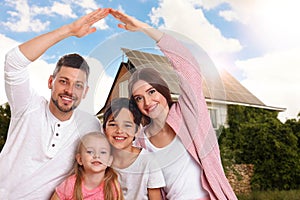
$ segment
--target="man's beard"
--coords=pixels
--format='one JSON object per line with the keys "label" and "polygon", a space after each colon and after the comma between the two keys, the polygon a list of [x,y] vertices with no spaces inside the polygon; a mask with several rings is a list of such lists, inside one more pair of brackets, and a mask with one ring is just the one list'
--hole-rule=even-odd
{"label": "man's beard", "polygon": [[78,105],[73,104],[70,108],[66,109],[62,108],[64,107],[59,106],[58,101],[59,100],[54,100],[52,96],[51,99],[55,106],[62,112],[67,113],[72,111],[76,109]]}

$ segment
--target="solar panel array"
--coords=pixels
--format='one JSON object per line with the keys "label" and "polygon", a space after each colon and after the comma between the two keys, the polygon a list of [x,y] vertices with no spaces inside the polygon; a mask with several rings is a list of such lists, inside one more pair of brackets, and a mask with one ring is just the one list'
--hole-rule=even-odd
{"label": "solar panel array", "polygon": [[[237,103],[248,104],[260,106],[264,106],[266,105],[262,102],[237,81],[234,77],[230,75],[227,71],[223,70],[219,71],[218,78],[214,77],[210,74],[211,70],[204,68],[207,66],[202,66],[203,86],[203,92],[206,99],[221,101],[225,101]],[[170,63],[166,57],[160,55],[133,50],[122,48],[123,51],[128,58],[128,62],[134,66],[135,68],[152,67],[159,71],[167,82],[170,89],[173,94],[180,94],[178,79],[177,75],[172,68]]]}

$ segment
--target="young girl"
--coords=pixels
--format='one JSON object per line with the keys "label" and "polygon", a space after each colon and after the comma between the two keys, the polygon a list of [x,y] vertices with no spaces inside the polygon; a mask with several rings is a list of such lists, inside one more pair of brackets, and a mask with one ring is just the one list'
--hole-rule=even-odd
{"label": "young girl", "polygon": [[112,162],[113,158],[111,154],[111,147],[105,136],[99,132],[93,132],[87,134],[81,138],[81,140],[79,143],[75,157],[76,161],[74,165],[74,169],[71,176],[70,176],[57,187],[51,199],[52,200],[58,200],[56,199],[65,200],[63,199],[76,200],[124,200],[123,195],[117,180],[118,176],[110,166]]}
{"label": "young girl", "polygon": [[141,136],[138,137],[137,144],[155,153],[157,159],[162,168],[166,183],[164,190],[167,199],[171,200],[184,199],[213,199],[224,200],[228,199],[232,200],[237,199],[226,177],[222,167],[217,138],[214,130],[211,124],[205,100],[202,91],[202,79],[198,64],[193,56],[186,47],[169,35],[165,34],[134,18],[118,11],[112,9],[110,12],[115,18],[122,22],[118,27],[131,31],[141,31],[156,41],[158,46],[169,60],[178,75],[181,89],[181,94],[177,103],[172,101],[169,88],[158,72],[150,68],[145,68],[134,73],[129,81],[129,93],[144,117],[149,121],[141,131]]}
{"label": "young girl", "polygon": [[112,166],[119,174],[120,183],[126,200],[148,200],[146,199],[155,200],[161,200],[161,188],[165,186],[164,178],[161,170],[158,166],[153,157],[152,153],[148,152],[144,149],[139,148],[132,146],[133,141],[137,132],[138,132],[141,121],[141,114],[137,107],[127,98],[120,98],[112,100],[110,107],[108,107],[104,115],[103,126],[106,135],[113,148],[113,156],[114,158]]}

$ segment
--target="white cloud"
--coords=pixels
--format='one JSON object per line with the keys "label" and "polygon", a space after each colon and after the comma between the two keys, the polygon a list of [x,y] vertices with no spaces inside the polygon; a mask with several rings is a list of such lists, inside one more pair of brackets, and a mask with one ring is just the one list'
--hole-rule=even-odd
{"label": "white cloud", "polygon": [[[12,31],[19,32],[29,32],[31,31],[36,32],[40,32],[46,30],[50,24],[50,21],[46,20],[41,20],[41,16],[47,17],[57,15],[67,18],[77,18],[78,16],[73,12],[72,8],[72,4],[78,5],[83,8],[87,13],[99,7],[97,5],[94,0],[87,0],[65,3],[54,1],[52,5],[47,7],[43,7],[35,5],[30,5],[27,0],[20,0],[16,1],[6,0],[7,5],[14,9],[9,11],[6,13],[10,16],[6,22],[0,23]],[[97,25],[101,28],[108,26],[103,22]]]}
{"label": "white cloud", "polygon": [[300,28],[297,24],[300,17],[299,9],[300,5],[300,1],[288,0],[284,1],[262,0],[257,1],[249,0],[245,0],[241,1],[237,0],[218,0],[214,4],[204,1],[203,6],[211,8],[216,7],[223,3],[227,3],[230,8],[220,11],[219,15],[228,21],[236,21],[244,24],[248,35],[253,38],[253,42],[259,47],[266,49],[277,50],[284,48],[289,48],[298,46],[300,43]]}
{"label": "white cloud", "polygon": [[244,30],[251,41],[253,46],[266,54],[263,56],[243,61],[237,63],[244,72],[246,79],[242,81],[250,90],[268,105],[287,107],[287,111],[278,116],[283,121],[287,118],[295,118],[300,111],[300,93],[297,87],[300,83],[300,60],[299,56],[300,48],[300,29],[297,24],[300,17],[300,13],[298,9],[300,5],[299,1],[288,0],[284,2],[280,1],[264,0],[254,2],[247,1],[226,0],[231,5],[232,11],[235,15],[235,19],[243,23],[246,30]]}
{"label": "white cloud", "polygon": [[[231,8],[224,10],[220,11],[219,14],[222,18],[223,16],[225,20],[231,21],[233,20],[238,21],[242,23],[246,23],[250,19],[249,14],[250,16],[253,11],[253,9],[257,3],[257,1],[249,0],[199,0],[186,0],[191,3],[196,7],[201,7],[206,10],[210,10],[214,9],[223,4],[227,4]],[[263,1],[265,0],[261,0],[259,1]]]}
{"label": "white cloud", "polygon": [[[0,39],[1,43],[0,48],[0,62],[3,65],[5,58],[6,53],[13,47],[18,45],[19,44],[18,42],[11,39],[1,34],[0,35]],[[4,79],[4,75],[3,66],[0,71],[0,105],[1,105],[7,102],[7,99],[5,94]]]}
{"label": "white cloud", "polygon": [[28,0],[10,1],[7,0],[6,3],[16,10],[14,11],[9,11],[8,13],[11,17],[5,22],[0,23],[9,29],[16,32],[26,32],[30,31],[37,32],[45,30],[49,25],[51,23],[48,21],[43,22],[39,19],[34,19],[32,15],[30,7],[27,1]]}
{"label": "white cloud", "polygon": [[99,7],[96,2],[95,0],[76,0],[71,2],[75,3],[74,4],[78,5],[83,8],[85,9],[89,9],[94,10]]}
{"label": "white cloud", "polygon": [[200,4],[204,9],[209,10],[214,8],[222,3],[222,0],[201,0],[203,1],[199,0],[189,0],[194,3],[192,4],[197,4],[195,3],[200,2],[202,3]]}
{"label": "white cloud", "polygon": [[300,46],[300,39],[299,37],[300,33],[300,29],[298,20],[300,17],[300,13],[298,8],[300,7],[300,2],[298,1],[288,0],[284,2],[266,0],[257,5],[261,8],[256,10],[252,23],[250,24],[252,28],[254,38],[258,41],[257,42],[270,49],[294,48]]}
{"label": "white cloud", "polygon": [[48,15],[48,16],[52,15],[51,8],[52,7],[41,7],[34,5],[33,4],[30,8],[31,14],[32,16],[39,15]]}
{"label": "white cloud", "polygon": [[99,21],[94,24],[93,26],[100,30],[105,30],[109,28],[109,26],[107,24],[105,19],[103,19]]}
{"label": "white cloud", "polygon": [[[150,16],[152,23],[157,24],[162,20],[164,21],[163,28],[171,29],[171,30],[179,32],[191,38],[209,53],[213,55],[217,54],[228,53],[232,53],[240,51],[242,47],[238,40],[231,38],[227,38],[223,36],[219,29],[210,23],[205,17],[202,10],[196,6],[201,5],[192,1],[170,0],[165,0],[160,2],[159,7],[152,9]],[[173,14],[176,13],[176,15]]]}
{"label": "white cloud", "polygon": [[126,13],[122,6],[122,5],[119,4],[117,8],[117,10],[119,10],[121,12]]}
{"label": "white cloud", "polygon": [[73,12],[70,4],[58,3],[60,2],[54,2],[52,6],[45,7],[41,7],[36,5],[31,5],[30,8],[30,13],[32,18],[39,16],[45,16],[49,17],[50,16],[59,15],[66,18],[75,18],[78,16],[74,13]]}
{"label": "white cloud", "polygon": [[[32,87],[42,95],[46,97],[50,97],[49,89],[47,87],[47,83],[50,73],[51,75],[54,68],[54,65],[48,63],[41,59],[38,60],[29,65],[29,71],[31,78]],[[1,57],[0,58],[0,63],[4,63],[6,53],[11,49],[19,45],[19,42],[13,40],[5,36],[0,34],[0,42],[1,40],[0,53]],[[0,73],[0,93],[1,91],[0,100],[0,105],[1,105],[7,102],[4,85],[4,74],[3,67]]]}
{"label": "white cloud", "polygon": [[[30,65],[29,70],[30,68],[30,75],[35,78],[33,78],[32,81],[33,86],[37,91],[41,91],[41,94],[45,96],[49,95],[46,89],[46,91],[45,92],[45,88],[47,88],[47,79],[48,81],[50,70],[52,74],[53,66],[54,65],[50,65],[46,63],[46,62],[42,60],[38,60]],[[0,47],[0,56],[1,54],[0,61],[2,63],[4,63],[5,58],[5,54],[11,49],[19,44],[18,42],[11,39],[3,35],[0,35],[0,40],[2,45]],[[0,73],[0,77],[1,75],[0,82],[0,89],[1,93],[0,100],[0,105],[4,104],[7,100],[4,87],[4,76],[3,67]]]}
{"label": "white cloud", "polygon": [[300,80],[300,61],[299,56],[300,48],[297,48],[286,51],[278,52],[271,53],[264,56],[246,60],[236,62],[236,65],[244,71],[245,79],[241,82],[247,88],[267,105],[272,106],[278,107],[287,108],[286,112],[280,114],[280,119],[283,121],[288,118],[295,118],[300,111],[300,94],[299,90]]}
{"label": "white cloud", "polygon": [[86,97],[81,103],[79,107],[81,109],[93,114],[96,114],[104,105],[110,91],[114,78],[111,77],[107,75],[101,62],[95,58],[91,57],[86,57],[86,59],[90,67],[89,86],[89,90]]}
{"label": "white cloud", "polygon": [[[237,0],[225,0],[224,2],[229,4],[231,8],[231,10],[227,10],[227,12],[231,12],[231,15],[234,15],[234,19],[232,19],[240,22],[244,24],[250,23],[253,19],[252,16],[256,9],[260,9],[256,7],[258,1],[253,2],[253,0],[245,0],[241,1]],[[265,0],[260,0],[263,1]]]}
{"label": "white cloud", "polygon": [[[242,0],[244,1],[236,0],[204,0],[199,3],[199,0],[188,0],[191,2],[195,5],[198,5],[202,7],[207,10],[210,10],[215,8],[223,4],[227,4],[230,8],[226,8],[225,10],[221,10],[219,13],[220,16],[229,21],[238,21],[244,24],[251,20],[251,16],[253,12],[254,11],[258,1],[248,0]],[[262,1],[266,1],[264,0],[259,0]]]}
{"label": "white cloud", "polygon": [[225,20],[230,21],[234,21],[238,20],[238,17],[236,13],[231,10],[223,10],[225,11],[221,11],[220,10],[219,15],[225,19]]}
{"label": "white cloud", "polygon": [[48,81],[49,77],[53,72],[55,65],[55,64],[48,63],[44,60],[43,59],[39,59],[29,65],[28,67],[30,76],[31,79],[30,79],[32,86],[39,94],[43,96],[47,99],[50,99],[50,91],[47,86],[48,86]]}
{"label": "white cloud", "polygon": [[73,13],[72,9],[70,4],[65,4],[57,2],[54,2],[51,8],[51,12],[55,13],[61,16],[73,18],[77,18],[77,15]]}
{"label": "white cloud", "polygon": [[[74,5],[76,5],[84,9],[84,13],[88,13],[99,7],[94,0],[80,0],[67,2],[67,1],[62,2],[54,1],[52,5],[43,7],[35,5],[29,5],[28,1],[24,0],[14,1],[6,0],[7,3],[13,10],[8,11],[7,13],[11,17],[5,22],[0,23],[12,31],[19,32],[29,32],[31,31],[36,32],[40,32],[45,30],[50,26],[50,21],[40,19],[42,15],[49,19],[49,17],[57,15],[66,18],[73,18],[73,19],[78,17],[76,13],[72,9]],[[104,19],[95,24],[95,27],[102,30],[108,29],[108,25]]]}

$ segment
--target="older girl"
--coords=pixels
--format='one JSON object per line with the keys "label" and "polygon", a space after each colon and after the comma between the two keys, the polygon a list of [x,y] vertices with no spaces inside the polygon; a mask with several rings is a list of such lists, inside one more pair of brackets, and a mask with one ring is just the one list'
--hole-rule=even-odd
{"label": "older girl", "polygon": [[164,178],[161,170],[158,166],[152,154],[144,149],[135,147],[132,145],[141,123],[141,114],[138,108],[134,104],[134,103],[127,98],[116,98],[118,99],[113,99],[110,105],[104,113],[103,126],[106,135],[113,148],[113,155],[114,159],[112,166],[118,173],[121,186],[125,200],[160,200],[162,196],[161,193],[161,188],[165,186]]}

